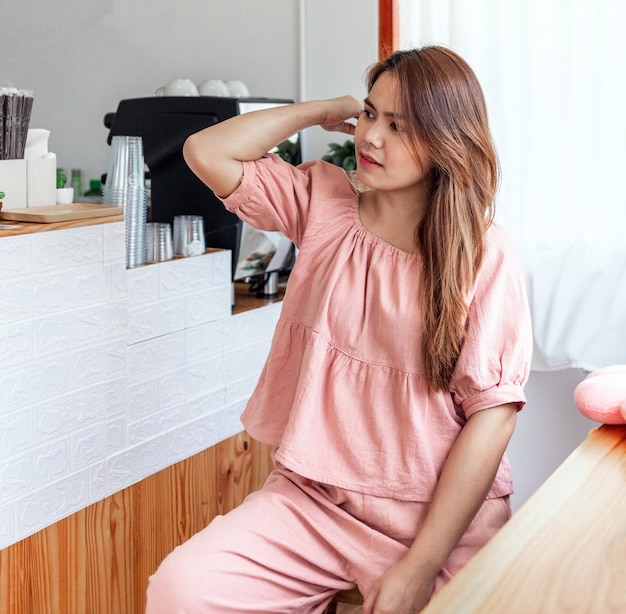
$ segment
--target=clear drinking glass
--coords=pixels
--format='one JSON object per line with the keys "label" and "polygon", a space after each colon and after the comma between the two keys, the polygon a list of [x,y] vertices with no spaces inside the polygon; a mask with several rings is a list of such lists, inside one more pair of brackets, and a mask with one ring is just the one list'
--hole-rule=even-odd
{"label": "clear drinking glass", "polygon": [[146,225],[146,261],[153,262],[159,262],[173,259],[173,251],[172,232],[171,225],[167,223],[161,223],[151,222]]}
{"label": "clear drinking glass", "polygon": [[179,215],[174,217],[174,254],[188,257],[204,254],[206,249],[203,217],[199,215]]}

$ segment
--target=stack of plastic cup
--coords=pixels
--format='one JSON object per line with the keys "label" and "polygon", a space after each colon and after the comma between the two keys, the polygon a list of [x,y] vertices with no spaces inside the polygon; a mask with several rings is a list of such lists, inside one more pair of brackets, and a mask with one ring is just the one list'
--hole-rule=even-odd
{"label": "stack of plastic cup", "polygon": [[146,234],[147,206],[142,138],[137,136],[113,136],[111,144],[111,148],[106,181],[103,191],[103,204],[115,205],[123,207],[126,226],[126,263],[128,269],[144,265],[146,260]]}

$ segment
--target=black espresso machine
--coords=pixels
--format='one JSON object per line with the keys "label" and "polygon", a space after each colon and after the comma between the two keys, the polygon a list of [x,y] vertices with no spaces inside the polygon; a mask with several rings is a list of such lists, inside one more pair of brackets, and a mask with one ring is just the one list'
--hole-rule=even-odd
{"label": "black espresso machine", "polygon": [[[214,248],[228,249],[232,251],[232,273],[234,281],[240,254],[242,235],[242,222],[225,208],[210,189],[193,174],[183,159],[182,150],[186,138],[193,133],[236,115],[265,108],[291,104],[293,100],[262,98],[241,98],[198,96],[182,97],[154,97],[127,99],[120,101],[116,112],[107,114],[104,119],[105,126],[109,129],[108,144],[114,136],[142,136],[145,163],[148,167],[151,189],[151,204],[148,214],[148,221],[172,223],[175,215],[202,215],[204,219],[206,246]],[[291,155],[290,161],[295,164],[300,162],[301,156],[299,135],[293,135],[286,144]]]}

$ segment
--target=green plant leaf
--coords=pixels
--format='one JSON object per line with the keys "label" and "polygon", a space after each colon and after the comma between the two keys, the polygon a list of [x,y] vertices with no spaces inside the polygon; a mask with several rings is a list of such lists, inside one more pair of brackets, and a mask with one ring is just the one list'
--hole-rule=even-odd
{"label": "green plant leaf", "polygon": [[343,160],[342,167],[347,171],[355,170],[356,168],[356,159],[355,155],[349,155]]}
{"label": "green plant leaf", "polygon": [[355,170],[356,166],[356,162],[354,141],[351,139],[347,139],[342,145],[334,142],[328,144],[329,152],[323,156],[321,159],[343,168],[346,170]]}
{"label": "green plant leaf", "polygon": [[64,188],[66,184],[67,180],[67,176],[63,173],[62,169],[57,169],[56,178],[56,187],[57,189]]}

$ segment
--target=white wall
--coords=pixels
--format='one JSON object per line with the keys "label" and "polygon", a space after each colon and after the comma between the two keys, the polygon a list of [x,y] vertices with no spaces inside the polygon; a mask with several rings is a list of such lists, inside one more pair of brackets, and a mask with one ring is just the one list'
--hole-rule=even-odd
{"label": "white wall", "polygon": [[[378,60],[378,0],[368,0],[364,2],[339,0],[309,0],[305,5],[305,29],[303,45],[304,67],[302,86],[302,97],[306,99],[326,98],[350,94],[362,98],[366,96],[365,75],[367,67]],[[347,136],[336,133],[329,133],[316,128],[305,131],[302,135],[305,155],[310,158],[319,157],[325,153],[329,142],[344,142]]]}
{"label": "white wall", "polygon": [[[0,43],[0,84],[35,90],[35,96],[31,127],[51,130],[49,148],[57,154],[60,168],[82,168],[84,183],[106,172],[109,152],[103,120],[105,113],[115,111],[120,99],[153,95],[155,89],[175,77],[187,77],[198,83],[209,78],[240,79],[247,83],[253,96],[284,97],[298,100],[302,91],[311,98],[359,92],[364,67],[377,58],[377,0],[180,0],[176,2],[165,0],[67,0],[59,4],[36,0],[3,3]],[[321,157],[329,140],[322,136],[316,150],[307,147],[305,157]],[[301,63],[301,39],[304,43],[305,61]],[[304,28],[300,28],[300,13],[305,17]],[[300,84],[301,74],[307,83]]]}
{"label": "white wall", "polygon": [[507,451],[513,471],[515,493],[511,500],[514,511],[520,507],[526,500],[585,438],[590,430],[599,425],[585,418],[577,409],[573,399],[574,390],[577,384],[585,378],[586,372],[579,369],[569,369],[553,372],[532,372],[526,387],[527,405],[518,415],[517,426]]}

